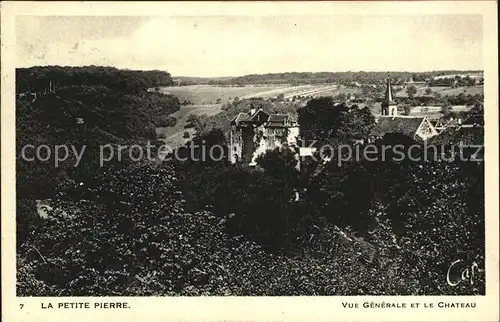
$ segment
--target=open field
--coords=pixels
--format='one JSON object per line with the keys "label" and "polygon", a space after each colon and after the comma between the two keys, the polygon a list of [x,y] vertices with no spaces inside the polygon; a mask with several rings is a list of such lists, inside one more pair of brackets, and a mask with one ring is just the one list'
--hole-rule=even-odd
{"label": "open field", "polygon": [[[432,96],[436,93],[438,93],[442,96],[454,96],[458,95],[462,93],[466,95],[484,94],[484,85],[476,85],[477,86],[451,88],[449,87],[427,87],[428,86],[417,87],[417,92],[414,96]],[[402,89],[396,93],[396,97],[408,97],[406,89]],[[429,88],[433,91],[429,94],[426,94],[425,91]]]}
{"label": "open field", "polygon": [[466,95],[471,94],[471,95],[480,94],[484,94],[484,86],[480,85],[476,86],[464,87],[451,88],[447,88],[441,91],[437,91],[443,96],[447,96],[445,95],[451,96],[460,95],[458,94],[462,93]]}
{"label": "open field", "polygon": [[165,87],[160,88],[160,92],[167,93],[177,96],[182,103],[185,100],[191,101],[195,104],[215,104],[215,103],[219,97],[222,103],[226,103],[237,97],[241,98],[260,97],[262,93],[266,93],[272,91],[277,91],[274,96],[279,94],[279,93],[288,87],[284,85],[266,86],[256,86],[258,85],[241,87],[228,87],[205,85],[192,85],[188,86]]}
{"label": "open field", "polygon": [[189,138],[183,138],[183,135],[186,130],[190,134],[190,139],[195,132],[194,128],[184,128],[188,115],[193,114],[198,115],[205,114],[209,116],[215,115],[221,111],[221,104],[214,104],[210,105],[192,105],[182,106],[180,110],[172,114],[177,120],[177,124],[172,127],[156,127],[156,134],[159,135],[163,132],[166,136],[166,139],[161,139],[165,144],[173,148],[179,147],[187,142]]}
{"label": "open field", "polygon": [[334,96],[343,93],[351,93],[355,94],[360,90],[356,89],[347,88],[336,85],[301,85],[297,86],[285,85],[252,85],[241,87],[228,87],[205,85],[191,85],[187,86],[166,87],[160,88],[160,92],[167,93],[177,96],[181,102],[187,100],[192,102],[197,105],[210,104],[215,104],[220,97],[222,104],[226,103],[237,97],[241,99],[246,99],[254,97],[271,98],[283,93],[287,99],[297,95],[308,96]]}
{"label": "open field", "polygon": [[[441,106],[425,106],[421,107],[420,106],[416,107],[413,107],[410,113],[411,116],[426,116],[430,119],[438,119],[444,115],[441,112]],[[451,111],[456,113],[461,112],[465,112],[470,110],[470,108],[465,105],[453,105],[455,106],[451,106]]]}

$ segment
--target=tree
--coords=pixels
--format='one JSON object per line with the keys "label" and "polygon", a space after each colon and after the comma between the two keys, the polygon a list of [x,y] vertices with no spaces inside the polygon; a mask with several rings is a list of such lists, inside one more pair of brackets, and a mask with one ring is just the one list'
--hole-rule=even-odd
{"label": "tree", "polygon": [[277,148],[267,152],[256,159],[257,164],[261,167],[270,175],[278,178],[291,179],[292,183],[298,174],[296,167],[298,162],[295,152],[287,147],[281,148],[283,149]]}
{"label": "tree", "polygon": [[194,127],[194,123],[198,120],[199,116],[195,114],[192,113],[188,115],[186,119],[186,122],[193,125]]}
{"label": "tree", "polygon": [[465,79],[465,85],[468,86],[474,86],[476,83],[476,79],[474,78],[469,77],[471,76],[466,76]]}
{"label": "tree", "polygon": [[427,95],[431,95],[432,93],[432,92],[431,88],[427,87],[429,88],[426,88],[425,93]]}
{"label": "tree", "polygon": [[411,105],[406,104],[403,106],[404,110],[404,114],[406,115],[410,115],[412,107],[411,106]]}
{"label": "tree", "polygon": [[298,110],[298,120],[302,137],[307,140],[312,139],[334,139],[338,141],[346,141],[354,137],[366,137],[374,123],[374,118],[370,111],[367,107],[360,109],[355,105],[348,107],[344,104],[338,104],[330,97],[322,97],[309,100],[306,106]]}
{"label": "tree", "polygon": [[449,101],[447,97],[445,97],[443,104],[440,112],[444,115],[442,116],[447,116],[451,113],[452,109],[451,103]]}
{"label": "tree", "polygon": [[344,93],[342,93],[338,94],[335,98],[339,101],[342,102],[346,101],[347,97],[348,96]]}
{"label": "tree", "polygon": [[284,101],[285,95],[284,97],[284,93],[281,93],[277,95],[277,100],[280,101]]}
{"label": "tree", "polygon": [[160,117],[159,123],[158,126],[161,127],[172,127],[176,125],[177,124],[177,120],[174,116],[168,115],[166,116],[164,116]]}
{"label": "tree", "polygon": [[412,85],[407,88],[408,97],[412,100],[417,92],[416,86]]}

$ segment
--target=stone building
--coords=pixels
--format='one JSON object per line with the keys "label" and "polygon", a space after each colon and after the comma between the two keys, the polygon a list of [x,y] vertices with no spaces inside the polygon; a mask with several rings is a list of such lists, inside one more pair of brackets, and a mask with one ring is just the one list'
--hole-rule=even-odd
{"label": "stone building", "polygon": [[252,106],[249,112],[245,113],[240,113],[231,121],[230,138],[230,161],[233,163],[243,163],[251,166],[255,166],[257,157],[270,150],[285,146],[296,146],[299,134],[299,127],[289,114],[269,114],[261,109],[257,109]]}

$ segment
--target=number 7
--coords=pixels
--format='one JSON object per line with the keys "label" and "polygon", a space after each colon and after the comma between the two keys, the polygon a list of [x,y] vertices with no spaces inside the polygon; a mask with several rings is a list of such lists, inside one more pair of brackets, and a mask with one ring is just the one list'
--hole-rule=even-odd
{"label": "number 7", "polygon": [[20,309],[23,309],[24,305],[25,304],[18,304],[20,305]]}

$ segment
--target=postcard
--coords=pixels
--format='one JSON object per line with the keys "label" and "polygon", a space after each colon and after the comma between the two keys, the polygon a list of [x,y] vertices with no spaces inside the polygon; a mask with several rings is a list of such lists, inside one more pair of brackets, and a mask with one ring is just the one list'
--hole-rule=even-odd
{"label": "postcard", "polygon": [[14,321],[499,321],[498,193],[498,46],[496,2],[488,1],[176,2],[6,2],[1,3],[2,143],[2,320]]}

